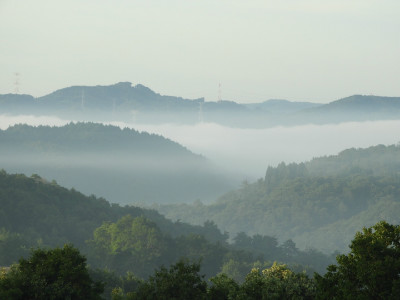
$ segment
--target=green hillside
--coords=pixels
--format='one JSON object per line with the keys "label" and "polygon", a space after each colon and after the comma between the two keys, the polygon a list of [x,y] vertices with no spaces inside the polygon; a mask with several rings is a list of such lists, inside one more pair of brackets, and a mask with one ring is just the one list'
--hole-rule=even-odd
{"label": "green hillside", "polygon": [[380,145],[366,149],[349,149],[336,156],[318,158],[306,163],[287,165],[283,163],[276,167],[269,167],[264,178],[250,184],[244,183],[240,189],[228,193],[221,197],[214,204],[206,205],[199,202],[192,205],[182,205],[158,206],[159,211],[172,219],[180,219],[197,225],[207,219],[212,220],[222,229],[232,234],[243,231],[249,234],[261,234],[280,237],[282,239],[293,239],[300,248],[314,247],[328,253],[335,250],[346,251],[353,233],[358,228],[371,225],[383,219],[396,224],[400,222],[400,146],[384,146]]}
{"label": "green hillside", "polygon": [[121,274],[131,271],[138,276],[144,278],[162,265],[168,266],[183,257],[195,261],[201,260],[203,272],[208,276],[213,276],[222,271],[241,281],[255,264],[261,266],[270,266],[274,260],[290,263],[297,270],[308,270],[312,274],[313,270],[323,271],[332,260],[316,251],[304,252],[298,250],[290,241],[279,245],[275,238],[264,236],[250,237],[244,234],[239,235],[233,244],[227,244],[228,235],[221,232],[213,222],[206,222],[201,226],[193,226],[180,221],[172,222],[155,211],[136,207],[111,204],[104,199],[85,195],[73,189],[66,189],[53,182],[49,182],[37,175],[27,177],[21,174],[8,174],[4,170],[0,172],[0,266],[8,266],[23,256],[27,256],[31,247],[59,247],[70,242],[81,250],[87,257],[92,268],[98,268]]}
{"label": "green hillside", "polygon": [[144,216],[150,219],[162,228],[164,232],[173,236],[178,236],[190,233],[203,234],[213,241],[225,239],[216,227],[211,226],[207,230],[201,226],[194,226],[179,222],[175,223],[171,222],[154,210],[144,209],[132,206],[122,206],[110,203],[103,198],[98,198],[92,195],[88,197],[74,189],[67,189],[54,182],[50,182],[38,175],[26,176],[22,174],[9,174],[1,169],[0,174],[0,226],[3,230],[3,235],[7,232],[16,233],[32,245],[36,243],[52,246],[59,245],[70,242],[79,247],[84,247],[86,240],[92,237],[94,230],[104,222],[114,222],[124,216],[129,215],[133,217]]}

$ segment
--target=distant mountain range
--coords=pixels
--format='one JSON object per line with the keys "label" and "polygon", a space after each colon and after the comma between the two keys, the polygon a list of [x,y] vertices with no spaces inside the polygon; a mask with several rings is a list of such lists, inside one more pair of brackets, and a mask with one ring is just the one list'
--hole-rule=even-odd
{"label": "distant mountain range", "polygon": [[396,119],[400,119],[400,97],[388,97],[355,95],[325,104],[306,102],[293,102],[285,100],[269,100],[260,103],[242,104],[231,101],[205,102],[204,98],[194,99],[186,99],[179,97],[161,95],[140,84],[134,86],[129,82],[121,82],[116,84],[107,86],[75,86],[61,89],[42,97],[35,98],[29,95],[9,94],[0,95],[0,114],[18,114],[51,115],[78,121],[123,121],[141,123],[167,123],[190,124],[201,122],[212,122],[228,126],[261,128],[280,125],[287,126],[312,123],[316,124],[337,123],[341,122]]}

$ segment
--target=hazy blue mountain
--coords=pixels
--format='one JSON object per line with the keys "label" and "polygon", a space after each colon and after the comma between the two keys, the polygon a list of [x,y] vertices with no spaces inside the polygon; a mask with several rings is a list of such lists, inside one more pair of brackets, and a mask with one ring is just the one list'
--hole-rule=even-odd
{"label": "hazy blue mountain", "polygon": [[189,202],[199,199],[209,200],[214,198],[231,187],[230,181],[216,170],[204,157],[197,155],[180,145],[161,136],[150,134],[129,129],[92,123],[72,123],[61,127],[17,125],[4,130],[0,131],[0,167],[8,171],[29,174],[37,173],[50,180],[54,179],[61,184],[67,187],[73,187],[85,193],[105,197],[113,202],[122,203],[130,203],[137,202],[148,203]]}
{"label": "hazy blue mountain", "polygon": [[12,114],[16,114],[27,113],[32,112],[37,109],[37,106],[34,97],[30,95],[18,94],[4,94],[0,96],[0,114],[5,113]]}
{"label": "hazy blue mountain", "polygon": [[74,86],[58,90],[48,95],[37,98],[37,102],[46,106],[53,106],[63,108],[72,108],[78,110],[109,110],[136,109],[155,110],[168,109],[173,107],[183,109],[194,107],[199,101],[203,101],[203,99],[190,100],[179,97],[167,96],[163,96],[140,84],[134,86],[129,82],[121,82],[116,84],[108,86]]}
{"label": "hazy blue mountain", "polygon": [[400,110],[400,97],[385,97],[369,95],[354,95],[335,101],[334,101],[319,108],[321,110],[330,110],[343,111],[350,110],[370,112],[381,111],[388,112],[392,110]]}
{"label": "hazy blue mountain", "polygon": [[278,99],[271,99],[261,103],[257,103],[245,104],[245,106],[253,110],[258,110],[265,111],[270,113],[283,114],[288,114],[300,111],[306,109],[320,106],[323,105],[318,103],[304,102],[294,102],[286,100]]}
{"label": "hazy blue mountain", "polygon": [[349,121],[366,121],[373,120],[396,119],[400,119],[400,97],[385,97],[369,95],[353,95],[324,105],[304,110],[297,116],[300,118],[306,118],[310,121],[316,123],[325,123],[332,122],[330,123]]}
{"label": "hazy blue mountain", "polygon": [[259,103],[243,104],[225,100],[214,102],[205,102],[203,98],[195,99],[186,99],[179,97],[161,95],[140,84],[134,86],[129,82],[121,82],[116,84],[107,86],[74,86],[61,89],[42,97],[36,98],[26,95],[18,95],[12,94],[0,95],[0,113],[52,115],[79,121],[122,121],[144,123],[163,123],[194,124],[200,122],[212,122],[228,126],[247,128],[260,128],[280,125],[289,126],[313,123],[318,124],[335,123],[349,121],[360,121],[390,119],[400,119],[400,97],[387,97],[355,95],[325,104],[305,102],[293,102],[285,100],[270,100]]}

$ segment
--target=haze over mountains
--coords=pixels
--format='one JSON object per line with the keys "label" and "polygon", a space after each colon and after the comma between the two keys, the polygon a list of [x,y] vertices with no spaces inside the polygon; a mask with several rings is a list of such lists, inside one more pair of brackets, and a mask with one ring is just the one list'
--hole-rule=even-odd
{"label": "haze over mountains", "polygon": [[144,203],[189,202],[199,199],[209,201],[232,187],[232,182],[226,175],[222,174],[205,158],[190,151],[177,143],[157,135],[140,132],[128,128],[122,129],[114,126],[91,123],[71,123],[61,127],[17,125],[0,132],[0,166],[8,171],[29,174],[39,174],[49,180],[54,180],[70,188],[75,188],[85,193],[105,197],[111,202],[126,203],[140,202]]}
{"label": "haze over mountains", "polygon": [[35,98],[29,95],[5,94],[0,96],[0,114],[19,114],[50,115],[78,121],[119,121],[152,124],[172,123],[181,124],[195,124],[201,122],[211,122],[227,126],[246,128],[263,128],[280,125],[285,126],[291,126],[305,124],[323,124],[353,121],[395,120],[400,118],[400,97],[388,97],[355,95],[325,104],[305,102],[292,102],[285,100],[268,100],[262,103],[244,104],[223,100],[215,102],[206,102],[204,98],[194,99],[186,99],[179,97],[161,95],[140,84],[134,86],[129,82],[122,82],[107,86],[76,86],[64,88],[42,97]]}
{"label": "haze over mountains", "polygon": [[[360,224],[371,225],[365,220],[376,212],[387,213],[380,199],[384,193],[370,194],[367,200],[368,210],[359,210],[359,206],[346,202],[356,200],[344,192],[358,186],[352,175],[357,174],[366,186],[388,189],[397,182],[397,173],[381,178],[370,178],[355,164],[351,171],[335,172],[336,168],[361,161],[360,152],[345,163],[319,163],[321,175],[315,169],[308,176],[282,179],[274,186],[268,185],[267,194],[265,172],[283,161],[287,163],[309,161],[314,157],[336,154],[347,148],[396,143],[400,140],[400,98],[355,95],[326,104],[280,100],[270,100],[260,103],[242,104],[231,101],[206,102],[202,99],[186,99],[170,96],[162,96],[142,85],[133,86],[128,81],[108,86],[78,86],[66,88],[38,98],[27,95],[0,95],[0,114],[4,123],[9,118],[29,122],[27,115],[39,124],[49,124],[61,127],[17,125],[8,128],[2,124],[4,130],[0,132],[0,164],[7,172],[36,173],[50,181],[54,179],[63,186],[75,188],[85,193],[103,197],[112,202],[127,204],[146,204],[197,203],[190,208],[183,206],[162,206],[163,212],[174,218],[201,224],[212,218],[224,229],[234,234],[242,230],[249,234],[276,234],[285,239],[293,239],[302,247],[317,247],[326,251],[344,249],[349,237]],[[329,241],[323,240],[327,232],[332,232],[341,224],[349,224],[348,237],[334,237]],[[314,212],[320,217],[328,212],[329,223],[307,222],[303,225],[304,219],[311,220]],[[333,185],[342,187],[333,194],[316,189],[320,183],[329,190]],[[332,202],[341,207],[335,214],[341,218],[329,219]],[[280,202],[280,187],[285,184],[290,197]],[[390,169],[392,158],[374,167],[380,169]],[[396,211],[398,203],[390,198],[387,203]],[[314,209],[298,214],[303,204]],[[258,205],[271,205],[275,209],[264,211]],[[294,188],[299,185],[304,185],[303,195]],[[247,183],[238,190],[239,182],[248,179]],[[315,163],[308,163],[307,168],[312,169]],[[292,221],[281,224],[285,217]],[[381,162],[376,154],[372,159]],[[200,205],[198,200],[211,206]],[[352,215],[339,215],[345,211]],[[68,123],[72,120],[86,122]],[[100,123],[86,123],[93,120]],[[258,213],[265,213],[262,219]],[[312,200],[307,195],[314,195]]]}
{"label": "haze over mountains", "polygon": [[266,170],[265,177],[253,183],[243,183],[241,187],[224,195],[212,204],[205,205],[200,202],[189,205],[161,205],[157,209],[169,218],[178,219],[195,224],[201,224],[206,220],[212,220],[223,230],[235,234],[243,231],[249,234],[265,234],[279,237],[283,240],[292,238],[300,248],[316,248],[331,254],[332,250],[346,251],[355,230],[363,226],[370,226],[382,219],[397,225],[400,221],[400,144],[387,146],[380,145],[363,149],[348,149],[337,155],[317,158],[305,163],[279,164],[276,168],[270,167]]}

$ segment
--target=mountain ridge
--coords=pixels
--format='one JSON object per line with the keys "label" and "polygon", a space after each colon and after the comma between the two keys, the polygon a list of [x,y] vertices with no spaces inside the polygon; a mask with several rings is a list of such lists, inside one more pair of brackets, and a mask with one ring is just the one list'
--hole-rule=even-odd
{"label": "mountain ridge", "polygon": [[59,117],[81,121],[120,121],[137,123],[158,124],[166,123],[189,124],[195,124],[201,122],[212,122],[227,126],[243,128],[264,128],[274,126],[293,126],[311,123],[322,124],[355,121],[386,120],[400,119],[400,97],[390,97],[367,95],[354,95],[333,101],[327,104],[308,102],[299,102],[280,99],[272,99],[257,103],[251,103],[245,104],[227,100],[222,100],[214,102],[205,101],[204,98],[190,99],[174,96],[162,95],[141,84],[137,84],[133,86],[131,82],[121,82],[111,85],[83,86],[73,86],[60,89],[41,97],[35,98],[29,95],[22,95],[10,94],[0,95],[0,113],[47,115],[54,115]]}

